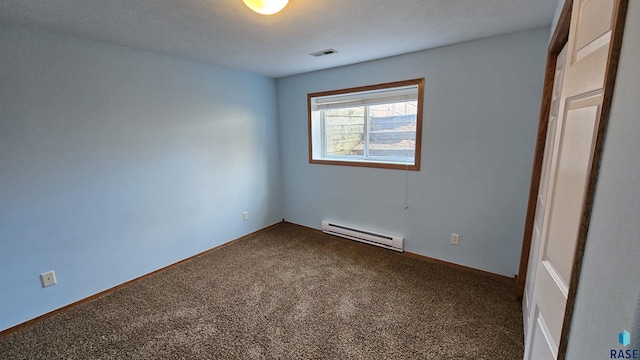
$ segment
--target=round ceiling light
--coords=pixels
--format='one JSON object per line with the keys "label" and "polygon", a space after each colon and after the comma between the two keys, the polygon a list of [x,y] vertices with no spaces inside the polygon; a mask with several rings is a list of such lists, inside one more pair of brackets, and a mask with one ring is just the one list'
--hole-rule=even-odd
{"label": "round ceiling light", "polygon": [[279,12],[288,4],[289,0],[243,0],[246,6],[247,6],[252,10],[260,14],[267,15],[271,15]]}

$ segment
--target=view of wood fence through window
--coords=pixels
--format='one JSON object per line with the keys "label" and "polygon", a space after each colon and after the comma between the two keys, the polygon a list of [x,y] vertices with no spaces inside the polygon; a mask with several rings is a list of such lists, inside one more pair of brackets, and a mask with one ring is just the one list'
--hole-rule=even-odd
{"label": "view of wood fence through window", "polygon": [[388,104],[326,110],[324,114],[325,144],[326,155],[333,156],[346,156],[391,157],[395,158],[402,157],[413,157],[415,152],[416,138],[416,123],[417,101]]}

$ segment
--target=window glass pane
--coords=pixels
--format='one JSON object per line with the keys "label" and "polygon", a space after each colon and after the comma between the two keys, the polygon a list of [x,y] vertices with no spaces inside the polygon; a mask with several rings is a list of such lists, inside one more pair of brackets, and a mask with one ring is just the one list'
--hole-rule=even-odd
{"label": "window glass pane", "polygon": [[328,156],[362,156],[364,147],[363,147],[365,124],[364,107],[356,107],[352,108],[326,110],[324,113],[325,154]]}
{"label": "window glass pane", "polygon": [[381,105],[376,105],[369,108],[370,123],[369,144],[369,156],[373,157],[394,158],[413,158],[415,154],[416,140],[417,116],[417,101],[410,102],[400,102]]}

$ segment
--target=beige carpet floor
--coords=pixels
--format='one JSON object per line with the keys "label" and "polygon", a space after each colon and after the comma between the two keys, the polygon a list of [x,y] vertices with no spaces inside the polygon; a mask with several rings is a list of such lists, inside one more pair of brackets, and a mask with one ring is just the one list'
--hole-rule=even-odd
{"label": "beige carpet floor", "polygon": [[513,282],[455,267],[425,261],[399,253],[323,234],[318,231],[287,223],[282,223],[58,314],[0,338],[0,359],[395,359],[521,359],[523,354],[522,314],[520,304],[514,296]]}

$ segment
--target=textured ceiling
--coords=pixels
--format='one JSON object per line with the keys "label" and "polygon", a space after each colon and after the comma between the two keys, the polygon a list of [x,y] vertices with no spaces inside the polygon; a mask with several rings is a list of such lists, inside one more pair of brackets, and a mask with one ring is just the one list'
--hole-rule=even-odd
{"label": "textured ceiling", "polygon": [[[289,4],[281,13],[271,16],[258,15],[247,8],[241,0],[0,0],[0,19],[12,22],[23,23],[83,37],[275,77],[284,76],[391,56],[500,34],[525,30],[550,25],[558,0],[290,0]],[[328,48],[339,50],[337,54],[318,58],[310,57],[309,53]]]}

